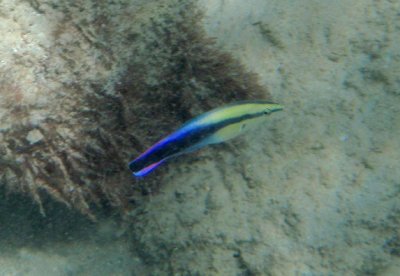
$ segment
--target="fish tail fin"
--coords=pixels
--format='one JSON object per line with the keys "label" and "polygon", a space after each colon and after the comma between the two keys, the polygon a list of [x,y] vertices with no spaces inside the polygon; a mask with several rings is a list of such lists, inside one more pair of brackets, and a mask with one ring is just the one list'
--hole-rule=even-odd
{"label": "fish tail fin", "polygon": [[152,171],[160,165],[166,160],[164,159],[160,161],[152,164],[138,171],[134,171],[133,174],[134,176],[139,177],[143,177],[150,173]]}

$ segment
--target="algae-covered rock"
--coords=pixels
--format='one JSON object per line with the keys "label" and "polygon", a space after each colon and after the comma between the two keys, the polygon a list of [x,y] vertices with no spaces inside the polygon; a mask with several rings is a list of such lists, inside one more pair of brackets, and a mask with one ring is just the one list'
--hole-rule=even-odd
{"label": "algae-covered rock", "polygon": [[[254,74],[246,73],[239,63],[215,47],[212,40],[206,36],[201,25],[201,14],[190,1],[114,1],[112,5],[107,1],[80,1],[76,2],[29,1],[2,4],[1,46],[0,81],[0,162],[1,184],[11,191],[20,191],[30,194],[39,204],[48,196],[87,213],[93,204],[114,206],[126,208],[138,188],[127,167],[129,161],[153,142],[186,120],[206,110],[234,100],[267,97],[265,89],[258,85]],[[162,181],[154,176],[148,182],[153,184]]]}

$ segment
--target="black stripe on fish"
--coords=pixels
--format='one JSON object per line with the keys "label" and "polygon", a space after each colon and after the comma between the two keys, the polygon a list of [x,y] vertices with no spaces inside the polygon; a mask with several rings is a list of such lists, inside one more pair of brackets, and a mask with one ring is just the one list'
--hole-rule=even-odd
{"label": "black stripe on fish", "polygon": [[255,118],[266,114],[266,112],[257,112],[259,113],[248,114],[233,118],[231,118],[212,124],[199,127],[184,133],[178,138],[174,140],[169,141],[165,144],[159,146],[145,155],[140,158],[134,160],[130,162],[129,167],[132,172],[137,172],[151,165],[164,159],[183,152],[192,146],[200,142],[204,139],[212,135],[219,130],[229,125],[241,122],[242,121]]}

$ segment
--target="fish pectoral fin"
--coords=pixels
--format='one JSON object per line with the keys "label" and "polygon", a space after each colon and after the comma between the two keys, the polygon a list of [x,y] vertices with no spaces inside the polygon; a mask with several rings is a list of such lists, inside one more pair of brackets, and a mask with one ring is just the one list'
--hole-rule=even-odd
{"label": "fish pectoral fin", "polygon": [[162,159],[164,160],[159,161],[148,166],[136,172],[133,172],[133,175],[137,177],[142,177],[146,175],[162,164],[166,159]]}

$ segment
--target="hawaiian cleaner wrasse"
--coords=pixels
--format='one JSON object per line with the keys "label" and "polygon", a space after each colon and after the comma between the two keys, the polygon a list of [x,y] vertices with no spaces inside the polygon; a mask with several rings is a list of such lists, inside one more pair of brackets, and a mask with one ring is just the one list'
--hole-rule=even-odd
{"label": "hawaiian cleaner wrasse", "polygon": [[129,167],[133,174],[138,177],[145,176],[164,162],[169,159],[185,153],[189,153],[209,145],[223,142],[233,138],[239,135],[251,127],[255,126],[263,120],[265,116],[276,111],[282,110],[284,106],[262,100],[256,100],[252,101],[243,101],[230,104],[207,112],[192,119],[184,124],[178,129],[152,146],[134,160],[129,163]]}

